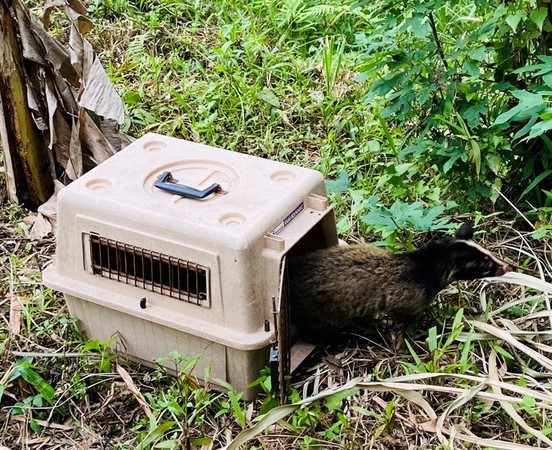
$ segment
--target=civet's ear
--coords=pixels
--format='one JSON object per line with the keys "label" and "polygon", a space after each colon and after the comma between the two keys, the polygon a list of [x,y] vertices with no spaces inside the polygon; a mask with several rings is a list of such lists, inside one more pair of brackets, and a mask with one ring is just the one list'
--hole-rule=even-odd
{"label": "civet's ear", "polygon": [[473,227],[468,223],[463,223],[460,228],[456,231],[455,236],[456,239],[467,240],[471,240],[473,237]]}

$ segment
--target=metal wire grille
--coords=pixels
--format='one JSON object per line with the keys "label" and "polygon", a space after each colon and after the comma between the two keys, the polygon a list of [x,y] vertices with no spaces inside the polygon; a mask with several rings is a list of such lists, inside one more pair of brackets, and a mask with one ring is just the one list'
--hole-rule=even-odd
{"label": "metal wire grille", "polygon": [[204,307],[210,307],[210,300],[208,295],[209,277],[209,269],[202,265],[128,244],[101,236],[91,232],[89,236],[91,266],[93,274],[116,280],[123,283],[136,286]]}

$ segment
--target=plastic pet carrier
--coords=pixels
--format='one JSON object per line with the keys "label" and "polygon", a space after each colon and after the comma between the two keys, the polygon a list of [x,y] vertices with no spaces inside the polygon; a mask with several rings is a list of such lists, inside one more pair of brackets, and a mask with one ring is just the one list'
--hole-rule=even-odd
{"label": "plastic pet carrier", "polygon": [[[149,133],[127,147],[62,190],[58,197],[57,251],[53,263],[43,272],[44,284],[64,293],[71,314],[78,318],[81,328],[89,337],[108,342],[119,353],[153,367],[156,360],[175,350],[183,355],[200,356],[193,373],[201,379],[207,366],[211,369],[210,384],[222,379],[250,399],[256,392],[247,386],[257,378],[261,369],[271,364],[274,374],[278,365],[279,382],[293,369],[292,353],[301,358],[301,349],[292,350],[290,343],[285,275],[285,256],[337,244],[334,214],[328,204],[322,175],[318,172],[278,162]],[[174,369],[174,362],[163,363],[170,370]]]}

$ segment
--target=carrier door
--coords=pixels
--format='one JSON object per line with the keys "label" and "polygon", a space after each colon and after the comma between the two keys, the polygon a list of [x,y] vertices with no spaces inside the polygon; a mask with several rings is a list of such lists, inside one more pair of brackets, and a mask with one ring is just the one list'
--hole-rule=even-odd
{"label": "carrier door", "polygon": [[286,257],[284,256],[280,262],[279,273],[278,294],[276,298],[273,297],[273,305],[275,329],[276,340],[270,353],[270,365],[273,391],[278,392],[280,404],[284,402],[286,393],[288,389],[288,382],[290,373],[290,310],[286,269]]}
{"label": "carrier door", "polygon": [[280,403],[285,402],[285,395],[288,389],[289,377],[295,370],[312,352],[315,349],[315,345],[298,339],[294,335],[294,331],[291,326],[289,295],[289,289],[287,281],[287,270],[286,257],[284,256],[281,261],[279,276],[279,288],[277,298],[273,299],[274,302],[276,341],[271,350],[270,365],[273,391],[278,392]]}
{"label": "carrier door", "polygon": [[[272,297],[272,308],[274,316],[275,330],[275,341],[272,347],[270,364],[273,390],[279,392],[282,400],[286,392],[289,376],[310,354],[316,346],[297,339],[291,325],[289,293],[287,278],[287,261],[304,253],[338,244],[338,240],[334,214],[328,203],[327,198],[316,194],[310,194],[301,205],[284,220],[281,225],[265,236],[265,248],[277,252],[278,256],[271,254],[272,267],[277,268],[279,276],[277,297]],[[268,290],[272,295],[276,288],[273,283]],[[273,271],[269,271],[268,279],[272,279]]]}

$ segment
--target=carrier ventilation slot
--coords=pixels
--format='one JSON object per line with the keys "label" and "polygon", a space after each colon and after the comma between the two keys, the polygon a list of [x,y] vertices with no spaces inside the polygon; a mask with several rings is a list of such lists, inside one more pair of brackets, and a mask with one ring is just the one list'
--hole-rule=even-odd
{"label": "carrier ventilation slot", "polygon": [[89,237],[90,247],[91,269],[94,274],[116,280],[120,282],[132,285],[204,307],[210,307],[208,292],[208,279],[209,271],[207,267],[181,259],[110,239],[91,233]]}

